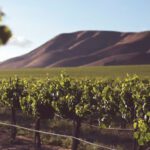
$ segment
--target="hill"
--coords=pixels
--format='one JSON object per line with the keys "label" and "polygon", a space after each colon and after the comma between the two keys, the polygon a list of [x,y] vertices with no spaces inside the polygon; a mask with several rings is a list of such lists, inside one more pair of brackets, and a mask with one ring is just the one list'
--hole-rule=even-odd
{"label": "hill", "polygon": [[1,63],[0,68],[25,68],[48,67],[64,67],[85,66],[91,66],[114,65],[131,65],[146,64],[150,64],[150,31],[140,32],[135,33],[133,32],[124,32],[102,31],[79,31],[77,32],[60,34],[36,49],[24,55],[10,59]]}

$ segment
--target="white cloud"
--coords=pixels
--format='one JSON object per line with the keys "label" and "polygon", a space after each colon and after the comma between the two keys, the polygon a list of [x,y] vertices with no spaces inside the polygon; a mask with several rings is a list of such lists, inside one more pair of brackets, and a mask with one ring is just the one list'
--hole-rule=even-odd
{"label": "white cloud", "polygon": [[23,48],[27,48],[31,46],[32,46],[33,42],[23,37],[15,36],[14,36],[9,40],[8,45],[10,45],[15,46]]}

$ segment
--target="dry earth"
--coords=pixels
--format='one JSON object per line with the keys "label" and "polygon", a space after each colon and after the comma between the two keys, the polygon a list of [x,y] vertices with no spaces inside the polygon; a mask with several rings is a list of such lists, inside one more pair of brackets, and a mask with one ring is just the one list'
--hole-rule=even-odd
{"label": "dry earth", "polygon": [[[6,131],[2,131],[0,128],[0,150],[35,150],[33,146],[33,144],[32,139],[21,136],[17,136],[17,138],[15,144],[11,145],[13,144],[10,144],[10,143],[8,139],[9,139],[9,136],[7,132]],[[60,147],[54,146],[44,145],[43,147],[42,145],[42,150],[68,150],[70,149],[65,149]]]}
{"label": "dry earth", "polygon": [[150,31],[140,32],[124,32],[102,31],[77,31],[79,32],[68,33],[62,34],[55,37],[38,48],[22,56],[10,59],[4,62],[0,63],[0,68],[23,68],[44,67],[62,67],[85,66],[92,66],[115,65],[133,65],[146,64],[150,64]]}

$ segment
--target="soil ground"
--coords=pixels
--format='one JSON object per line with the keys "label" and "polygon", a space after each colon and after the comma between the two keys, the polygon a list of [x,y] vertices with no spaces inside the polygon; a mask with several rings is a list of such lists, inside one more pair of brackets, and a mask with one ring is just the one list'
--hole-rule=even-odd
{"label": "soil ground", "polygon": [[[33,142],[32,139],[22,136],[17,136],[16,141],[14,144],[11,144],[9,140],[10,138],[7,132],[1,129],[0,130],[0,150],[35,150],[33,146]],[[66,149],[56,146],[43,145],[42,148],[42,150],[68,150],[70,149]]]}

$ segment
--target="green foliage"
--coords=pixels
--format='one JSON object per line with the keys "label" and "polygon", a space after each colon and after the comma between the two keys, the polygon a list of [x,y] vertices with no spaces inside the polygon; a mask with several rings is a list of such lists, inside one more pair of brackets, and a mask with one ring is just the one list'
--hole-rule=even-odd
{"label": "green foliage", "polygon": [[93,121],[97,120],[101,128],[104,128],[112,126],[117,122],[117,126],[125,127],[128,124],[133,124],[134,134],[134,138],[138,141],[139,145],[144,145],[150,141],[150,80],[141,80],[137,75],[131,76],[128,75],[125,79],[107,80],[87,80],[89,79],[81,80],[71,79],[68,75],[62,74],[59,78],[50,80],[51,79],[38,80],[40,79],[30,80],[26,81],[26,80],[15,79],[11,80],[2,80],[0,83],[0,93],[1,99],[0,103],[7,106],[12,106],[12,99],[16,99],[19,104],[24,112],[29,114],[35,117],[39,117],[42,119],[49,119],[54,117],[54,114],[58,114],[62,117],[75,121],[80,120],[81,122],[84,120],[89,121]]}
{"label": "green foliage", "polygon": [[54,109],[51,104],[53,99],[53,98],[50,92],[51,88],[52,82],[48,80],[44,81],[46,80],[40,81],[42,80],[32,80],[34,81],[29,81],[27,87],[26,91],[26,95],[20,99],[21,103],[22,110],[28,114],[32,114],[35,117],[40,117],[42,119],[49,119],[54,117]]}
{"label": "green foliage", "polygon": [[134,138],[137,139],[137,140],[139,144],[139,145],[143,145],[148,142],[150,141],[150,127],[149,126],[150,124],[140,118],[141,119],[138,119],[137,123],[134,123],[134,127],[136,130],[134,133]]}
{"label": "green foliage", "polygon": [[26,88],[25,90],[26,81],[24,80],[20,80],[19,78],[15,77],[14,79],[6,80],[2,80],[1,83],[0,90],[0,94],[1,104],[5,105],[9,107],[21,108],[20,107],[20,101],[19,103],[20,98],[25,96],[26,93],[25,92]]}
{"label": "green foliage", "polygon": [[[12,33],[10,29],[5,25],[0,25],[0,45],[6,44],[8,40],[9,40],[12,35]],[[3,15],[4,17],[4,13],[0,11],[0,23],[2,20]]]}

